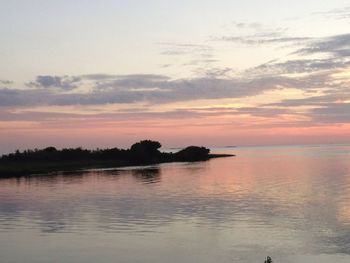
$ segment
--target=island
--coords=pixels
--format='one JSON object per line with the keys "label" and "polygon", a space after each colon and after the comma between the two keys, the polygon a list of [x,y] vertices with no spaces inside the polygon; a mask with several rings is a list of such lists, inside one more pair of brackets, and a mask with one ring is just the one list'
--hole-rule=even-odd
{"label": "island", "polygon": [[213,158],[235,156],[230,154],[211,154],[209,149],[204,147],[192,146],[187,147],[176,152],[160,152],[161,145],[158,141],[144,140],[134,144],[128,149],[111,148],[90,150],[81,148],[66,148],[59,150],[54,147],[47,147],[43,149],[25,150],[3,155],[0,158],[0,177],[20,176],[55,172],[60,171],[68,171],[89,169],[96,168],[109,168],[127,166],[134,166],[147,165],[170,162],[185,162],[206,161]]}

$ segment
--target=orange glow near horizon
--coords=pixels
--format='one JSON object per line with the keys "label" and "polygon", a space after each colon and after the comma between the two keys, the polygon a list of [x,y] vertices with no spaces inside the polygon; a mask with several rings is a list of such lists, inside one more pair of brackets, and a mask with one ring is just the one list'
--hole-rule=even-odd
{"label": "orange glow near horizon", "polygon": [[273,122],[269,123],[262,120],[241,117],[232,121],[224,116],[219,118],[191,119],[177,119],[169,121],[163,120],[126,120],[122,121],[104,120],[73,120],[59,123],[55,122],[42,124],[31,122],[25,122],[1,123],[0,140],[7,143],[13,147],[5,150],[6,152],[25,148],[44,147],[50,145],[58,147],[76,147],[80,146],[89,148],[102,147],[127,147],[138,140],[147,139],[152,139],[160,141],[164,147],[179,147],[196,144],[211,147],[215,146],[236,145],[242,146],[247,145],[301,144],[316,143],[341,143],[350,141],[350,124],[316,126],[312,127],[300,125],[300,127],[283,126],[283,122],[274,127]]}
{"label": "orange glow near horizon", "polygon": [[[124,104],[60,106],[47,106],[8,108],[7,112],[13,116],[13,120],[0,121],[0,139],[3,143],[2,149],[3,153],[26,148],[44,147],[51,145],[58,147],[76,147],[80,146],[89,148],[104,147],[127,147],[138,140],[147,139],[159,140],[165,147],[180,147],[193,144],[211,147],[215,146],[236,145],[267,145],[290,144],[335,143],[350,142],[350,123],[319,123],[309,117],[309,112],[322,106],[311,106],[303,105],[291,107],[274,107],[267,104],[279,103],[284,97],[297,100],[315,96],[323,96],[322,92],[314,91],[309,94],[296,89],[283,89],[276,91],[272,91],[243,99],[231,99],[203,100],[152,105],[144,103]],[[346,100],[337,103],[341,106]]]}

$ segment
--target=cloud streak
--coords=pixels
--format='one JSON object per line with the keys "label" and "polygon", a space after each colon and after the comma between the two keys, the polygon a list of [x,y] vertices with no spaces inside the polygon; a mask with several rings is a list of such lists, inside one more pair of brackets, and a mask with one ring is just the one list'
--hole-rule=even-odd
{"label": "cloud streak", "polygon": [[[206,99],[239,98],[258,95],[265,91],[286,88],[291,88],[308,89],[315,88],[319,83],[320,79],[316,77],[292,78],[277,76],[267,76],[257,77],[252,79],[248,78],[223,79],[217,78],[205,78],[183,79],[173,80],[166,76],[158,75],[128,75],[109,78],[102,81],[100,77],[93,76],[99,80],[89,83],[93,85],[91,92],[80,93],[76,92],[67,93],[54,90],[41,88],[24,90],[8,89],[0,89],[0,106],[23,106],[46,105],[91,105],[120,104],[141,102],[153,104]],[[82,76],[73,76],[68,79],[76,79],[83,80]],[[84,78],[93,79],[92,75]]]}
{"label": "cloud streak", "polygon": [[8,85],[13,84],[13,81],[7,80],[0,80],[0,84]]}
{"label": "cloud streak", "polygon": [[233,43],[247,45],[251,46],[254,45],[277,45],[286,44],[299,45],[303,44],[313,39],[311,37],[299,36],[291,36],[287,34],[287,28],[267,28],[263,25],[258,23],[234,23],[233,26],[238,32],[237,33],[220,37],[214,37],[213,40],[223,41]]}
{"label": "cloud streak", "polygon": [[312,38],[304,37],[292,37],[278,36],[274,36],[270,34],[255,34],[257,35],[239,36],[225,36],[220,39],[224,41],[243,44],[252,45],[274,44],[283,44],[292,43],[294,44],[299,43],[299,44],[310,40]]}
{"label": "cloud streak", "polygon": [[343,7],[345,8],[341,8],[330,10],[331,11],[322,12],[318,12],[314,14],[319,15],[325,16],[331,18],[339,19],[344,20],[350,19],[350,7]]}
{"label": "cloud streak", "polygon": [[311,55],[319,53],[324,53],[338,57],[342,58],[350,56],[350,34],[340,34],[342,35],[337,35],[329,37],[323,38],[310,42],[307,46],[296,51],[294,54],[307,55]]}
{"label": "cloud streak", "polygon": [[310,73],[327,70],[337,70],[346,68],[350,65],[349,61],[342,59],[326,58],[328,59],[297,59],[289,60],[282,62],[276,62],[276,61],[265,63],[254,68],[248,70],[247,72],[262,74],[283,74],[306,73]]}
{"label": "cloud streak", "polygon": [[48,89],[53,88],[65,90],[71,90],[76,88],[78,83],[79,81],[80,83],[81,78],[77,76],[58,76],[42,75],[37,76],[37,77],[35,81],[28,83],[28,86],[37,88],[41,88]]}

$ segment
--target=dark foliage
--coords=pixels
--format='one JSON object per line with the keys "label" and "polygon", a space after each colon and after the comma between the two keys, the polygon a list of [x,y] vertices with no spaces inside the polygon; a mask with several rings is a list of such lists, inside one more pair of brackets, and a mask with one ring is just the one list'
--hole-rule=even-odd
{"label": "dark foliage", "polygon": [[266,260],[263,262],[268,263],[272,263],[273,262],[270,256],[268,256]]}
{"label": "dark foliage", "polygon": [[108,167],[113,167],[131,165],[140,165],[179,161],[202,161],[217,157],[224,157],[228,155],[209,155],[209,149],[202,147],[190,146],[176,153],[170,153],[160,152],[161,145],[158,141],[144,140],[134,144],[128,150],[116,148],[89,150],[81,148],[66,148],[59,150],[52,146],[47,148],[21,151],[17,151],[0,157],[0,176],[5,175],[29,173],[37,173],[55,171],[62,169],[69,170],[83,168]]}
{"label": "dark foliage", "polygon": [[89,150],[80,148],[65,148],[61,150],[58,150],[54,147],[49,147],[42,149],[26,150],[22,152],[18,150],[14,153],[4,155],[0,158],[0,162],[43,162],[48,161],[52,162],[88,160],[127,160],[132,164],[136,164],[153,163],[167,161],[197,161],[209,159],[209,149],[204,147],[190,146],[176,153],[161,153],[158,149],[162,146],[158,141],[144,140],[132,145],[130,149],[125,150],[116,148]]}
{"label": "dark foliage", "polygon": [[11,153],[7,155],[3,155],[0,159],[0,162],[32,162],[55,161],[65,161],[88,160],[100,160],[123,159],[127,158],[127,150],[122,150],[117,148],[107,149],[103,149],[89,150],[80,148],[65,148],[61,150],[58,150],[54,147],[48,147],[44,149],[24,150],[26,151],[20,152],[18,149],[15,153]]}
{"label": "dark foliage", "polygon": [[190,146],[176,153],[175,154],[175,158],[179,161],[196,161],[205,160],[209,159],[209,154],[210,150],[204,147]]}
{"label": "dark foliage", "polygon": [[132,159],[133,160],[138,163],[152,163],[156,162],[160,160],[161,152],[160,153],[159,149],[161,146],[160,142],[148,140],[144,140],[139,142],[132,145],[130,149],[130,155]]}

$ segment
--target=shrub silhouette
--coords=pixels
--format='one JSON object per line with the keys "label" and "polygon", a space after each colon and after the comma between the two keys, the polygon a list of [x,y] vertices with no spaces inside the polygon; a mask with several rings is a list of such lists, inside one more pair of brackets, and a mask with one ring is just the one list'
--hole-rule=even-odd
{"label": "shrub silhouette", "polygon": [[263,262],[266,263],[272,263],[273,262],[270,256],[267,256],[267,259]]}
{"label": "shrub silhouette", "polygon": [[210,150],[204,147],[190,146],[184,149],[179,151],[180,152],[175,153],[176,159],[180,161],[197,161],[209,159],[209,154]]}
{"label": "shrub silhouette", "polygon": [[148,140],[144,140],[139,142],[132,145],[130,149],[130,154],[133,161],[137,162],[146,163],[150,163],[158,161],[162,153],[158,150],[161,146],[160,142]]}

